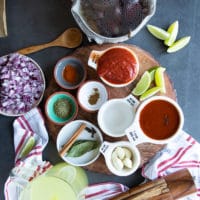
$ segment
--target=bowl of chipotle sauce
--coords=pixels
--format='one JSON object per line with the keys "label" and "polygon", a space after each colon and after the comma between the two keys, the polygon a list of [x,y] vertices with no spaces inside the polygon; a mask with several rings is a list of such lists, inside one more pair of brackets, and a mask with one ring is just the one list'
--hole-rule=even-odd
{"label": "bowl of chipotle sauce", "polygon": [[84,65],[82,62],[82,61],[75,57],[71,56],[67,56],[59,60],[56,64],[54,70],[54,76],[55,80],[60,87],[64,89],[75,89],[79,87],[85,80],[86,76],[86,70]]}
{"label": "bowl of chipotle sauce", "polygon": [[88,61],[88,65],[93,68],[97,71],[97,73],[103,82],[112,87],[123,87],[128,85],[133,82],[136,78],[138,74],[139,70],[139,62],[137,56],[133,51],[126,47],[119,46],[115,46],[107,49],[104,51],[97,51],[93,50],[90,54]]}

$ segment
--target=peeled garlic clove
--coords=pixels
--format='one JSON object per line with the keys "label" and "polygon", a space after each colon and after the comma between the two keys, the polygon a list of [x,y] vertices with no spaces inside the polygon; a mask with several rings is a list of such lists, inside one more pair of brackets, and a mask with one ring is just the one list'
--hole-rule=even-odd
{"label": "peeled garlic clove", "polygon": [[125,153],[125,157],[131,159],[132,155],[131,151],[127,148],[123,148],[123,149]]}
{"label": "peeled garlic clove", "polygon": [[118,158],[122,160],[122,158],[123,160],[125,156],[125,152],[123,148],[121,147],[117,147],[115,150],[115,151],[117,154]]}
{"label": "peeled garlic clove", "polygon": [[124,166],[123,162],[118,158],[117,157],[113,157],[112,160],[113,166],[118,170],[122,170]]}
{"label": "peeled garlic clove", "polygon": [[111,155],[111,159],[114,159],[118,157],[117,152],[115,151],[113,151]]}
{"label": "peeled garlic clove", "polygon": [[123,161],[124,166],[126,166],[128,168],[132,168],[133,163],[132,160],[126,157]]}

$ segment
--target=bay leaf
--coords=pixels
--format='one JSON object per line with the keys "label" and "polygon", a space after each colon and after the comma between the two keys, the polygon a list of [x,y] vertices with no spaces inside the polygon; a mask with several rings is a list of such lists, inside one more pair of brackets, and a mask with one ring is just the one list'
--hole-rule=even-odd
{"label": "bay leaf", "polygon": [[97,148],[98,146],[99,148],[99,143],[98,141],[90,140],[78,140],[74,142],[74,143],[67,153],[67,156],[70,157],[79,157],[92,150]]}

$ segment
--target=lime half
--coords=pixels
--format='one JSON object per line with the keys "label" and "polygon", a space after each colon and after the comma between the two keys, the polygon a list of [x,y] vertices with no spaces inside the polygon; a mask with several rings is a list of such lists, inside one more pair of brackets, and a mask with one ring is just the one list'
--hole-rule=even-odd
{"label": "lime half", "polygon": [[75,166],[70,165],[66,163],[60,163],[54,166],[46,172],[45,176],[55,176],[67,182],[72,186],[74,190],[77,194],[88,185],[88,180],[87,176],[85,172],[81,167]]}
{"label": "lime half", "polygon": [[172,53],[177,51],[185,47],[190,41],[191,37],[190,36],[186,36],[178,40],[171,46],[167,49],[168,54],[169,53]]}
{"label": "lime half", "polygon": [[20,153],[20,157],[24,157],[28,155],[28,153],[32,150],[36,143],[36,141],[34,137],[32,135],[27,141],[22,149]]}
{"label": "lime half", "polygon": [[59,174],[60,177],[69,183],[73,183],[76,177],[77,171],[76,173],[76,168],[74,166],[68,165],[60,169]]}
{"label": "lime half", "polygon": [[138,96],[144,93],[149,87],[151,83],[151,77],[149,72],[147,71],[145,71],[143,75],[142,75],[135,88],[133,89],[132,94],[136,96]]}
{"label": "lime half", "polygon": [[178,33],[179,25],[178,21],[176,21],[170,25],[167,31],[170,35],[169,38],[164,41],[164,44],[168,46],[171,46],[175,41]]}
{"label": "lime half", "polygon": [[160,91],[163,93],[166,93],[165,82],[164,78],[164,74],[165,68],[161,67],[160,67],[156,69],[155,74],[155,80],[156,86],[160,87]]}
{"label": "lime half", "polygon": [[161,40],[165,40],[169,38],[170,36],[170,34],[166,31],[163,29],[156,26],[151,25],[147,25],[147,28],[152,35]]}
{"label": "lime half", "polygon": [[159,92],[161,88],[159,87],[154,87],[148,90],[140,96],[140,101],[142,101],[154,95],[158,92]]}

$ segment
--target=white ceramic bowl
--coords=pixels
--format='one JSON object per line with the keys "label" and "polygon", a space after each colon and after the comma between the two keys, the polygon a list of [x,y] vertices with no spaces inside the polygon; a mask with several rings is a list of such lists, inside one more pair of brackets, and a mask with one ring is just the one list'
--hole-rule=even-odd
{"label": "white ceramic bowl", "polygon": [[89,112],[93,112],[97,111],[101,107],[103,103],[107,101],[108,97],[108,95],[107,91],[105,87],[101,82],[97,81],[89,81],[85,83],[79,88],[77,95],[78,102],[82,109],[83,109]]}
{"label": "white ceramic bowl", "polygon": [[[120,87],[124,87],[132,83],[137,77],[139,70],[140,65],[138,57],[135,52],[127,47],[118,45],[116,45],[101,51],[93,50],[91,52],[88,59],[88,66],[96,70],[98,75],[103,82],[107,85],[118,88]],[[105,61],[101,61],[101,59],[106,60],[106,63]],[[98,72],[100,67],[100,69],[101,73]]]}
{"label": "white ceramic bowl", "polygon": [[101,107],[98,112],[97,121],[98,119],[98,124],[102,131],[107,135],[111,137],[121,137],[126,135],[126,129],[130,127],[134,120],[135,116],[135,112],[133,106],[125,99],[127,98],[115,98],[117,99],[112,99],[104,103]]}
{"label": "white ceramic bowl", "polygon": [[[83,123],[87,124],[86,125],[86,130],[85,128],[79,136],[78,136],[77,140],[95,140],[99,142],[99,147],[100,147],[103,141],[103,139],[102,135],[100,131],[96,126],[89,122],[84,120],[75,120],[65,125],[60,131],[57,138],[57,144],[56,142],[58,153],[62,149],[63,145],[72,137],[75,132],[80,126]],[[88,165],[92,163],[99,157],[100,153],[99,148],[95,148],[97,149],[92,150],[79,157],[73,157],[61,156],[62,159],[66,162],[75,166],[84,166]],[[91,131],[93,128],[93,134],[92,132],[87,130],[89,128]]]}
{"label": "white ceramic bowl", "polygon": [[[129,142],[125,141],[116,142],[112,143],[108,142],[105,141],[102,145],[100,149],[101,153],[103,154],[105,158],[106,164],[109,170],[114,174],[118,176],[128,176],[134,173],[139,167],[141,160],[140,154],[139,151],[136,146],[135,146]],[[131,152],[132,160],[133,163],[131,168],[128,168],[124,167],[124,168],[120,170],[116,169],[113,163],[112,156],[112,154],[117,147],[120,147],[128,149]]]}

